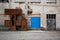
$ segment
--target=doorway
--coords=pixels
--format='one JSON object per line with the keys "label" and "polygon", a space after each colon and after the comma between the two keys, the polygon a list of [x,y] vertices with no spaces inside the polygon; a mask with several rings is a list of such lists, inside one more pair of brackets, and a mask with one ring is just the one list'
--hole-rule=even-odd
{"label": "doorway", "polygon": [[20,30],[21,26],[16,26],[16,30],[18,31],[22,30],[21,29]]}
{"label": "doorway", "polygon": [[47,14],[46,19],[47,17],[47,30],[56,30],[56,14]]}
{"label": "doorway", "polygon": [[31,21],[30,19],[31,23],[31,28],[34,29],[39,29],[40,27],[40,17],[31,17]]}

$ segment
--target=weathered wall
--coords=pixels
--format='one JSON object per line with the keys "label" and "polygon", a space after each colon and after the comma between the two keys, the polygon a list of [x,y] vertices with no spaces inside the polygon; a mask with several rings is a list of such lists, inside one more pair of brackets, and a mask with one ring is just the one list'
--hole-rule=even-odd
{"label": "weathered wall", "polygon": [[[48,4],[46,3],[46,0],[41,0],[41,2],[40,5],[30,5],[31,8],[32,8],[33,11],[33,14],[41,14],[41,27],[43,27],[46,28],[46,26],[47,24],[46,24],[46,14],[52,14],[53,13],[53,14],[56,14],[56,27],[58,29],[59,28],[60,29],[60,0],[57,0],[57,4],[56,5],[55,4]],[[23,13],[25,13],[26,11],[25,11],[25,4],[14,3],[15,2],[14,0],[10,0],[10,3],[0,3],[0,14],[4,14],[4,10],[5,8],[15,9],[16,7],[21,7],[23,9]],[[3,18],[0,16],[0,24],[4,24],[4,20],[5,20],[5,18],[10,19],[4,16],[3,16]],[[47,5],[49,5],[48,7]],[[53,6],[53,5],[55,5]],[[44,6],[43,6],[44,5]],[[52,6],[51,6],[52,5]],[[57,5],[57,6],[56,6]]]}

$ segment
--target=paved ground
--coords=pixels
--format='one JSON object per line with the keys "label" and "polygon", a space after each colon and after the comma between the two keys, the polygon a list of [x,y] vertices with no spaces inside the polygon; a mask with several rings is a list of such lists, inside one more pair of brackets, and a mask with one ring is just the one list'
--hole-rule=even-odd
{"label": "paved ground", "polygon": [[11,31],[13,32],[10,31],[8,32],[0,32],[0,40],[60,40],[60,31]]}

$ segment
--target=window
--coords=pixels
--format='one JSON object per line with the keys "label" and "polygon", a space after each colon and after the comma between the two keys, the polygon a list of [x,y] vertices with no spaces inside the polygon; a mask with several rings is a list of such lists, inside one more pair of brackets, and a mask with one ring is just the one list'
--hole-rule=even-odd
{"label": "window", "polygon": [[51,3],[55,4],[58,2],[55,0],[46,0],[48,4],[53,4]]}
{"label": "window", "polygon": [[41,3],[41,0],[15,0],[15,3],[23,3],[27,1],[27,2],[34,3]]}
{"label": "window", "polygon": [[0,0],[0,2],[1,2],[5,3],[10,1],[6,0]]}
{"label": "window", "polygon": [[56,14],[47,14],[47,19],[56,19]]}
{"label": "window", "polygon": [[41,0],[30,0],[31,3],[41,3]]}
{"label": "window", "polygon": [[22,2],[20,3],[27,1],[25,0],[15,0],[15,4],[16,3]]}

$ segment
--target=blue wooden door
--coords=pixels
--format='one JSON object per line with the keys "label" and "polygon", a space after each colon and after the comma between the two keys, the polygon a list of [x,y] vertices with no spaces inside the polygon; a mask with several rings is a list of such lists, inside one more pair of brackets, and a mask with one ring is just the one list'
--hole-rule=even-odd
{"label": "blue wooden door", "polygon": [[31,21],[30,19],[31,23],[31,28],[40,28],[40,17],[31,17]]}

